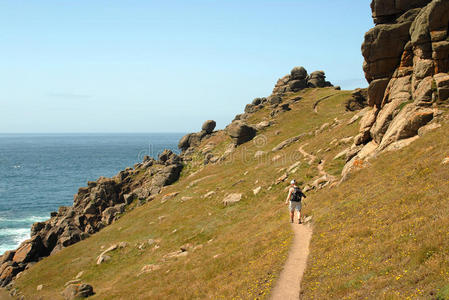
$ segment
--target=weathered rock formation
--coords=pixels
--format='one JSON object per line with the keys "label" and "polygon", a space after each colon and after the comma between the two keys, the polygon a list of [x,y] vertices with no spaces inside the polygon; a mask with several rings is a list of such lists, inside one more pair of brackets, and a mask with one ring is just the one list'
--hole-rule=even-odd
{"label": "weathered rock formation", "polygon": [[201,131],[196,133],[190,133],[181,138],[181,139],[178,144],[178,148],[185,152],[190,148],[193,148],[199,146],[202,140],[208,138],[213,132],[216,126],[216,122],[212,120],[208,120],[203,123]]}
{"label": "weathered rock formation", "polygon": [[286,75],[278,80],[273,91],[273,95],[280,95],[291,92],[297,92],[308,87],[313,88],[331,87],[333,85],[331,83],[325,80],[325,73],[322,71],[315,71],[309,75],[304,67],[294,67],[290,74]]}
{"label": "weathered rock formation", "polygon": [[415,0],[410,1],[374,0],[371,5],[376,26],[367,32],[362,47],[362,53],[365,59],[364,65],[365,77],[369,83],[368,92],[368,103],[373,109],[364,115],[361,121],[360,132],[355,139],[354,150],[359,145],[360,152],[354,156],[345,168],[344,173],[348,171],[356,160],[365,159],[382,151],[397,149],[408,144],[407,140],[412,141],[418,133],[419,128],[432,121],[438,111],[438,104],[447,102],[449,95],[449,39],[448,35],[449,17],[449,0]]}
{"label": "weathered rock formation", "polygon": [[229,135],[233,140],[235,144],[235,145],[239,145],[251,140],[256,136],[257,130],[253,127],[248,125],[241,121],[233,121],[226,129],[226,130]]}
{"label": "weathered rock formation", "polygon": [[[110,224],[124,212],[126,206],[136,199],[140,203],[150,200],[152,195],[159,193],[162,187],[171,184],[177,180],[183,167],[181,158],[169,150],[165,150],[156,161],[146,156],[142,163],[136,164],[135,169],[129,168],[120,172],[113,178],[100,177],[97,181],[89,181],[87,187],[80,188],[74,198],[73,206],[59,208],[58,212],[51,213],[51,217],[48,221],[34,223],[31,229],[31,238],[25,241],[15,250],[6,252],[0,259],[0,286],[6,286],[16,275],[24,270],[27,266],[59,251],[63,248],[80,241]],[[135,180],[135,175],[141,173],[145,174],[139,180]]]}
{"label": "weathered rock formation", "polygon": [[368,106],[368,98],[367,89],[363,89],[357,88],[359,89],[356,89],[352,92],[351,97],[345,104],[346,110],[351,111],[355,111],[360,110]]}
{"label": "weathered rock formation", "polygon": [[[233,141],[235,145],[240,145],[253,139],[256,135],[257,131],[269,126],[271,124],[269,120],[265,120],[263,124],[247,124],[247,120],[250,115],[264,108],[269,108],[269,112],[266,119],[274,118],[283,113],[291,110],[290,103],[285,102],[283,97],[290,93],[294,93],[307,88],[315,88],[330,87],[334,85],[325,80],[325,73],[322,71],[315,71],[309,75],[304,67],[294,67],[289,74],[278,80],[271,95],[267,97],[255,98],[251,103],[246,105],[244,113],[236,115],[232,123],[226,127],[226,131]],[[301,97],[297,97],[290,100],[292,103],[301,99]]]}

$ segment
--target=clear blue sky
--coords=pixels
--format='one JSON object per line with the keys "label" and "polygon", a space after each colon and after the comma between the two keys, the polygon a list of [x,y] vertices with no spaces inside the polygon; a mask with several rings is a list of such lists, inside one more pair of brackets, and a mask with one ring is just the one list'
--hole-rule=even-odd
{"label": "clear blue sky", "polygon": [[288,73],[295,65],[303,65],[309,71],[324,70],[329,81],[346,89],[368,86],[363,77],[360,46],[365,32],[372,26],[370,0],[226,1],[164,1],[62,0],[48,1],[0,0],[0,132],[183,132],[198,131],[204,119],[215,119],[221,129],[254,98],[269,95],[277,79]]}

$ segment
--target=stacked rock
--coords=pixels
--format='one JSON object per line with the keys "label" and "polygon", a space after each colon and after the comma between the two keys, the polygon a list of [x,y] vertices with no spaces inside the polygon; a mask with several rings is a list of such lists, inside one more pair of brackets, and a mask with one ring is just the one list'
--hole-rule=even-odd
{"label": "stacked rock", "polygon": [[297,92],[306,88],[329,87],[333,86],[331,83],[325,80],[326,77],[324,71],[316,71],[308,75],[307,71],[304,67],[298,66],[300,67],[295,67],[291,70],[290,74],[285,76],[278,80],[273,91],[273,95],[276,94],[282,94],[290,92]]}

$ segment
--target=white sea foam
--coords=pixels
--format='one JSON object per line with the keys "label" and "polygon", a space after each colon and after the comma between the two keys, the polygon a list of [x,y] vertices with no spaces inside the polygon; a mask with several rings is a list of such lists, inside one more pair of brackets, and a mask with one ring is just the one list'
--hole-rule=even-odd
{"label": "white sea foam", "polygon": [[30,232],[30,228],[2,228],[4,229],[0,229],[0,237],[11,236],[25,236],[29,235]]}
{"label": "white sea foam", "polygon": [[0,255],[3,255],[4,252],[9,250],[16,249],[19,244],[0,244]]}
{"label": "white sea foam", "polygon": [[7,242],[2,242],[0,245],[0,256],[4,251],[16,249],[20,244],[20,243],[29,238],[30,238],[30,229],[28,228],[2,228],[4,229],[0,229],[0,238],[2,238],[2,240],[7,240]]}
{"label": "white sea foam", "polygon": [[27,216],[29,217],[19,218],[10,218],[0,217],[0,222],[23,223],[31,223],[43,221],[49,219],[49,217],[45,216]]}

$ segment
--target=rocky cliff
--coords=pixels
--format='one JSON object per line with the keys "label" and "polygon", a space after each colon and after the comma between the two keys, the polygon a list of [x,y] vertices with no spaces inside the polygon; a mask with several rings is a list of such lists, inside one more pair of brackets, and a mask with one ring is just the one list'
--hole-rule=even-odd
{"label": "rocky cliff", "polygon": [[[33,223],[31,230],[31,238],[25,241],[15,250],[7,251],[0,259],[0,286],[5,286],[19,273],[28,268],[36,262],[47,256],[54,254],[64,248],[80,241],[99,231],[104,227],[110,224],[124,212],[147,201],[151,200],[152,196],[159,193],[163,187],[172,183],[178,179],[183,166],[180,157],[169,150],[165,150],[156,161],[149,157],[145,157],[143,162],[120,172],[112,178],[101,177],[96,181],[88,182],[88,186],[79,188],[78,193],[74,195],[74,201],[73,206],[59,208],[58,212],[52,212],[50,219],[44,222]],[[134,206],[129,204],[135,202]]]}
{"label": "rocky cliff", "polygon": [[[58,212],[52,212],[49,220],[33,224],[31,230],[31,238],[25,241],[15,250],[7,251],[0,259],[0,286],[3,287],[9,284],[15,276],[31,266],[38,261],[82,240],[97,232],[120,217],[124,212],[151,200],[161,192],[162,188],[177,181],[185,163],[189,163],[201,143],[215,136],[220,131],[214,131],[217,122],[208,119],[202,126],[201,131],[185,135],[179,142],[178,146],[182,152],[180,156],[168,150],[159,155],[158,160],[147,157],[132,168],[127,168],[111,178],[100,177],[97,181],[88,182],[87,187],[80,187],[74,198],[73,206],[59,208]],[[214,156],[210,152],[215,145],[211,144],[199,151],[206,157],[202,164],[214,163],[225,160],[228,156],[237,146],[253,139],[256,135],[257,131],[270,126],[270,120],[256,124],[247,124],[247,120],[251,115],[265,107],[269,108],[268,120],[279,114],[290,110],[288,103],[282,103],[283,96],[308,88],[333,86],[325,78],[324,71],[316,71],[309,75],[303,67],[294,67],[290,74],[279,79],[271,95],[266,98],[257,98],[245,107],[245,113],[238,115],[235,119],[224,131],[233,141],[221,157]]]}
{"label": "rocky cliff", "polygon": [[374,0],[371,5],[375,27],[367,32],[362,47],[362,53],[365,59],[363,67],[368,84],[368,104],[372,107],[364,116],[361,122],[360,131],[353,146],[353,153],[357,153],[345,167],[344,173],[348,172],[357,161],[368,159],[383,151],[399,149],[411,143],[419,137],[418,132],[421,127],[426,126],[433,127],[432,120],[440,114],[438,106],[448,104],[449,92],[449,39],[448,35],[449,15],[449,0],[422,0],[410,1]]}

